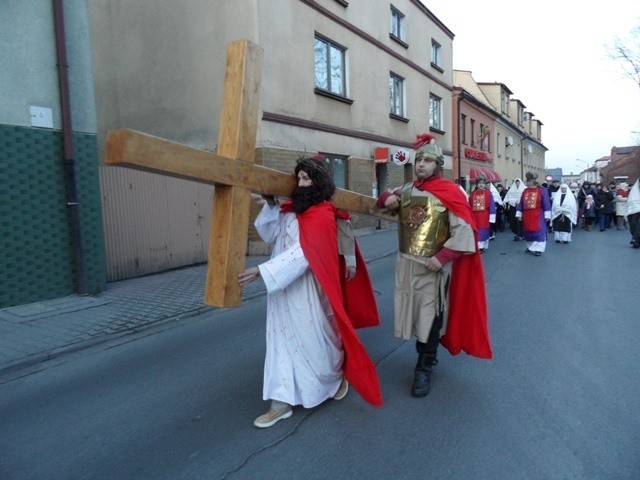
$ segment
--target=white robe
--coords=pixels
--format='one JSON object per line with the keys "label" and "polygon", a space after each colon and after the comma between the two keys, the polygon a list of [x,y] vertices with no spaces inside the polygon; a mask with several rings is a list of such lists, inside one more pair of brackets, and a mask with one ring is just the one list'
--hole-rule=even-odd
{"label": "white robe", "polygon": [[311,408],[334,396],[341,384],[344,355],[334,316],[328,300],[312,273],[300,245],[298,223],[295,213],[279,213],[279,208],[265,205],[254,224],[258,232],[266,243],[275,243],[271,259],[258,267],[267,289],[266,353],[264,371],[263,399],[279,401]]}

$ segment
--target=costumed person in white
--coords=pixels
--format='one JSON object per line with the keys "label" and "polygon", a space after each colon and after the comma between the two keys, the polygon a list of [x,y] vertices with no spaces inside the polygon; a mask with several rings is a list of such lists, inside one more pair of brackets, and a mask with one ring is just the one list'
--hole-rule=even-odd
{"label": "costumed person in white", "polygon": [[504,201],[506,205],[506,212],[511,231],[514,235],[513,241],[518,241],[523,240],[522,224],[516,218],[517,206],[520,200],[522,193],[526,187],[520,178],[515,178],[505,196]]}
{"label": "costumed person in white", "polygon": [[[504,226],[503,222],[504,222],[503,214],[505,205],[499,190],[493,183],[489,182],[488,186],[494,201],[495,205],[495,216],[494,221],[491,225],[491,231],[490,240],[495,239],[496,233],[499,228]],[[498,185],[502,189],[502,185]]]}
{"label": "costumed person in white", "polygon": [[552,202],[551,221],[556,243],[568,244],[571,240],[571,236],[573,228],[577,223],[577,202],[575,197],[566,183],[562,183],[558,191],[552,193]]}
{"label": "costumed person in white", "polygon": [[630,232],[632,237],[631,244],[634,248],[640,248],[640,177],[632,187],[627,198],[626,214]]}
{"label": "costumed person in white", "polygon": [[[286,202],[279,208],[274,198],[265,196],[266,203],[253,225],[265,242],[274,245],[271,259],[257,267],[248,268],[239,275],[239,283],[242,287],[259,277],[263,278],[268,294],[267,301],[266,352],[264,370],[263,400],[271,400],[271,408],[253,422],[256,427],[265,428],[291,416],[295,405],[311,408],[331,398],[338,400],[346,395],[350,381],[366,400],[375,405],[381,405],[382,401],[375,367],[358,341],[345,306],[340,278],[338,232],[335,207],[328,201],[336,190],[333,180],[323,160],[305,159],[297,163],[295,171],[298,183],[290,202]],[[371,321],[368,326],[380,323],[364,261],[360,261],[356,267],[356,258],[361,258],[352,238],[352,249],[344,257],[347,267],[341,275],[350,281],[358,275],[366,275],[369,290],[368,305],[360,305],[359,309],[370,309]]]}

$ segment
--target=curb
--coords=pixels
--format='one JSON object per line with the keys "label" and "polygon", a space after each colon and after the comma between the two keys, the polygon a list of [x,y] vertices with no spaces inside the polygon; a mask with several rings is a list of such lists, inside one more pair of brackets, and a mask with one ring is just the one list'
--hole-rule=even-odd
{"label": "curb", "polygon": [[[71,354],[107,343],[129,338],[138,334],[146,332],[154,328],[180,320],[187,319],[220,308],[211,306],[203,306],[179,314],[150,321],[123,331],[101,335],[86,340],[57,347],[51,350],[30,355],[18,360],[11,361],[0,367],[0,384],[15,379],[16,377],[6,379],[2,378],[42,363],[58,359],[66,355]],[[263,283],[259,286],[242,297],[244,302],[267,294]],[[364,260],[366,264],[397,254],[397,248],[385,252]],[[374,234],[378,232],[368,232],[365,234]],[[25,375],[33,373],[29,370]]]}

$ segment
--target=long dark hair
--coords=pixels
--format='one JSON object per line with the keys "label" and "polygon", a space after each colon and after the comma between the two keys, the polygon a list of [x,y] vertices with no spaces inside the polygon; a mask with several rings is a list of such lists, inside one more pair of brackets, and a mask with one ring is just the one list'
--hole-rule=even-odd
{"label": "long dark hair", "polygon": [[331,199],[335,192],[336,187],[330,169],[324,160],[315,158],[304,158],[298,161],[294,171],[296,179],[300,171],[304,171],[308,175],[312,182],[311,186],[307,187],[302,187],[296,186],[292,195],[292,210],[297,213],[302,213],[312,206]]}

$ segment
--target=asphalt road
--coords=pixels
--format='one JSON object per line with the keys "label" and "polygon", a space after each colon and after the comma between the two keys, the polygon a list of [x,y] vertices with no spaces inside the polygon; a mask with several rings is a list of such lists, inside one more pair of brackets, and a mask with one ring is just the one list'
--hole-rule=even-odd
{"label": "asphalt road", "polygon": [[378,367],[385,403],[380,410],[365,404],[353,390],[341,402],[329,401],[312,411],[296,407],[293,417],[263,431],[252,427],[252,420],[268,407],[261,399],[265,298],[256,298],[235,309],[218,309],[184,321],[149,329],[139,335],[72,354],[0,384],[0,480],[35,479],[168,479],[640,479],[640,419],[638,279],[640,251],[629,248],[627,232],[576,232],[572,245],[550,243],[542,258],[525,254],[523,242],[513,242],[509,233],[501,233],[484,255],[494,359],[489,361],[441,352],[430,396],[419,400],[409,395],[415,356],[413,342],[394,339],[391,325],[394,258],[390,257],[369,263],[383,323],[379,328],[360,331],[360,336]]}

